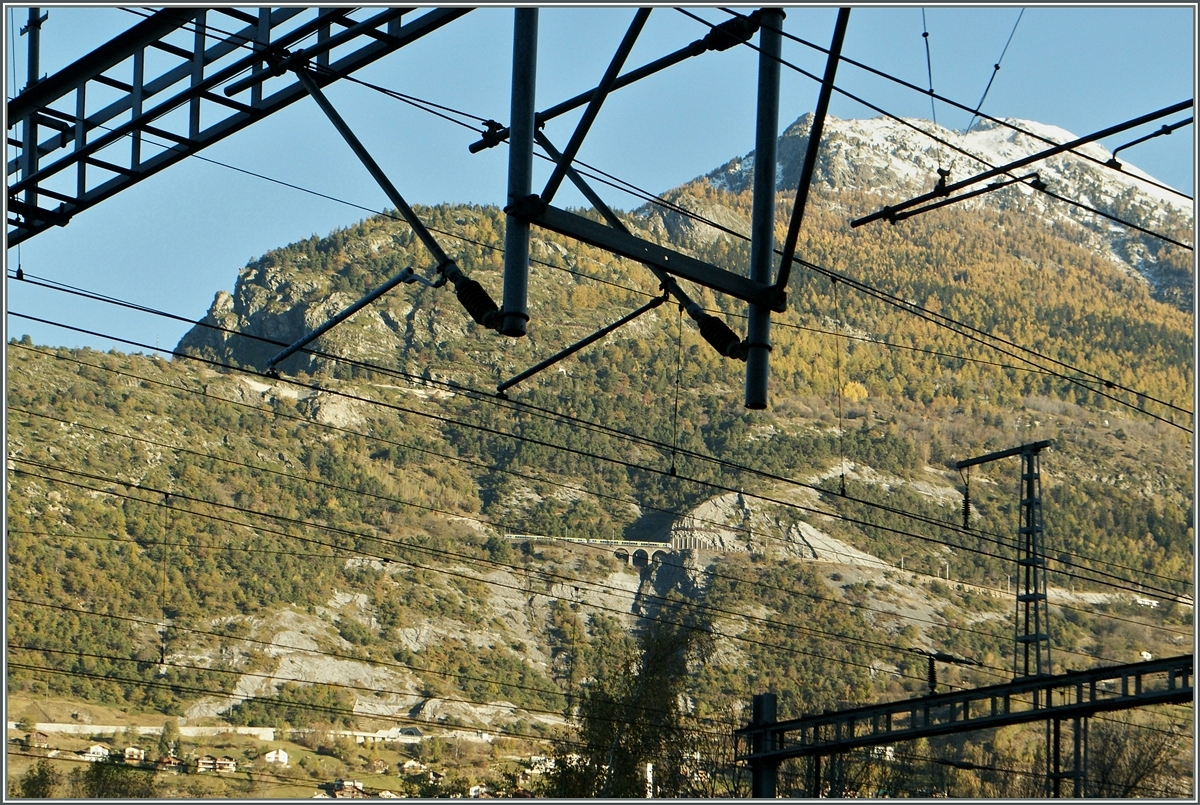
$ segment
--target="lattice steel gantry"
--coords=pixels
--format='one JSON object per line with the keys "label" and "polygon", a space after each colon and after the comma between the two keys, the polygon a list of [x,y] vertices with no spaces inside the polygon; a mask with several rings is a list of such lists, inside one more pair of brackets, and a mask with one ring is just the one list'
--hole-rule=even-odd
{"label": "lattice steel gantry", "polygon": [[1046,675],[1050,672],[1050,641],[1045,552],[1043,542],[1044,530],[1042,514],[1039,453],[1051,445],[1052,441],[1039,441],[957,462],[955,466],[960,471],[1007,457],[1021,456],[1020,515],[1016,544],[1018,579],[1014,625],[1014,653],[1013,664],[1014,678]]}
{"label": "lattice steel gantry", "polygon": [[[850,9],[840,8],[778,271],[773,272],[776,175],[773,169],[778,127],[781,46],[785,13],[776,7],[735,15],[688,45],[629,71],[623,66],[653,9],[639,8],[596,88],[536,113],[538,8],[514,8],[511,120],[508,126],[488,120],[472,154],[507,141],[510,147],[503,297],[498,307],[478,283],[462,275],[431,238],[422,237],[437,263],[438,285],[449,282],[476,323],[510,337],[524,336],[528,322],[528,252],[531,227],[540,227],[645,265],[660,282],[664,299],[675,300],[696,324],[701,336],[722,356],[746,362],[745,406],[754,410],[767,407],[770,314],[786,310],[786,290]],[[8,162],[7,240],[10,247],[53,227],[66,226],[73,216],[304,97],[313,97],[419,235],[425,229],[319,90],[470,12],[471,8],[283,8],[169,7],[145,12],[143,21],[53,75],[38,81],[37,42],[42,16],[31,8],[29,84],[6,107],[16,157]],[[746,43],[759,34],[756,141],[750,264],[736,270],[711,264],[633,234],[572,166],[576,155],[609,94],[686,60]],[[750,323],[743,339],[720,316],[707,313],[679,281],[690,282],[746,302]],[[398,284],[423,279],[409,274],[394,276],[274,357],[269,369]],[[498,386],[498,394],[659,305],[648,304]],[[570,180],[593,204],[604,224],[551,205],[561,182]],[[582,106],[584,111],[568,143],[560,151],[542,130],[546,121]],[[551,178],[539,195],[532,192],[532,161],[535,142],[554,162]]]}

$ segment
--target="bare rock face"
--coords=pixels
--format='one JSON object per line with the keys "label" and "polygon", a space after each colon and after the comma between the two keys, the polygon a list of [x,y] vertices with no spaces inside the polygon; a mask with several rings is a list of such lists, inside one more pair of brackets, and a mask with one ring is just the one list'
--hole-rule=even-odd
{"label": "bare rock face", "polygon": [[677,549],[726,552],[747,550],[793,558],[879,568],[891,567],[886,562],[824,532],[811,523],[791,516],[785,517],[771,506],[734,492],[708,499],[671,526],[671,544]]}
{"label": "bare rock face", "polygon": [[[281,350],[323,324],[358,298],[354,293],[331,290],[329,279],[321,277],[304,265],[293,265],[266,258],[239,271],[233,294],[223,290],[217,293],[207,315],[181,339],[176,351],[186,354],[261,369]],[[311,348],[349,358],[370,359],[381,353],[394,352],[405,336],[410,305],[398,311],[385,307],[381,310],[363,309],[355,315],[353,323],[340,325],[312,343]],[[304,372],[313,373],[325,363],[321,358],[301,353],[290,357],[278,366],[287,373]]]}

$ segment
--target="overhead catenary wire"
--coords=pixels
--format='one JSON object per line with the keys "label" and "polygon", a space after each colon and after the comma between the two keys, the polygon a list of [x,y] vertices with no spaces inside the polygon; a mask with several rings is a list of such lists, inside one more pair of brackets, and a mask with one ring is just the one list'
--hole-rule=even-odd
{"label": "overhead catenary wire", "polygon": [[[704,217],[699,216],[683,207],[672,203],[638,188],[623,182],[622,184],[632,188],[626,192],[633,192],[641,197],[654,203],[660,203],[665,204],[668,208],[714,227],[720,230],[744,240],[748,240],[748,236],[730,229]],[[1082,208],[1089,212],[1094,212],[1113,221],[1157,237],[1161,237],[1185,248],[1191,248],[1184,244],[1140,226],[1095,209],[1089,206],[1065,198],[1056,194],[1050,193],[1042,188],[1036,186],[1035,188],[1057,199]],[[852,99],[858,101],[867,105],[879,112],[900,122],[911,126],[921,133],[936,141],[961,152],[975,159],[988,167],[994,167],[985,161],[966,151],[920,129],[912,124],[871,105],[857,97],[838,89],[837,91],[842,92]],[[1191,411],[1178,406],[1158,400],[1130,389],[1124,387],[1094,375],[1091,375],[1096,378],[1110,388],[1118,387],[1136,394],[1147,399],[1152,399],[1156,402],[1176,409],[1183,413],[1191,415]],[[1097,392],[1119,404],[1134,408],[1136,407],[1124,401],[1105,395],[1101,392]],[[816,80],[816,77],[785,61],[781,61],[781,63],[808,75]],[[610,179],[617,178],[596,169],[592,166],[586,166],[591,170],[596,172]],[[1060,361],[1054,361],[1066,367],[1082,373],[1088,374]],[[1178,427],[1182,427],[1173,422],[1155,416],[1163,421]],[[1046,358],[1031,350],[1027,350],[1041,358]],[[1013,343],[1012,346],[1021,349],[1027,349]],[[754,46],[748,43],[742,43],[747,46],[756,49]],[[826,276],[834,276],[833,272],[826,272]],[[804,264],[804,262],[794,258],[794,262],[799,262]],[[781,253],[777,248],[776,253]],[[989,337],[996,337],[989,334]],[[812,267],[810,263],[806,265]],[[1065,377],[1063,379],[1070,379]]]}
{"label": "overhead catenary wire", "polygon": [[931,56],[928,27],[926,21],[926,11],[924,7],[921,8],[922,30],[922,35],[923,39],[927,65],[927,71],[929,87],[928,92],[930,99],[932,122],[937,125],[936,113],[932,75],[932,71]]}
{"label": "overhead catenary wire", "polygon": [[[413,414],[446,424],[462,426],[485,433],[526,442],[551,449],[559,449],[578,456],[610,463],[630,469],[661,475],[668,474],[666,470],[642,465],[625,459],[597,454],[472,423],[395,404],[365,398],[329,387],[291,380],[293,384],[390,410]],[[847,523],[943,545],[965,551],[987,556],[998,556],[984,550],[942,540],[803,505],[697,478],[678,477],[696,484],[724,492],[735,492],[770,503],[805,512],[833,517]],[[145,344],[10,311],[10,315],[60,327],[148,349]],[[998,537],[989,537],[977,531],[964,532],[954,524],[940,521],[936,525],[947,530],[966,533],[978,539],[1007,548],[1007,541]],[[275,377],[243,367],[232,367],[224,363],[187,355],[178,355],[191,360],[270,379]],[[1058,561],[1062,564],[1115,580],[1125,585],[1134,585],[1128,579],[1064,560],[1060,557]],[[1058,570],[1059,575],[1134,591],[1132,586],[1123,587],[1110,581],[1092,578],[1063,570]],[[1174,597],[1174,592],[1141,584],[1153,592]]]}
{"label": "overhead catenary wire", "polygon": [[[962,149],[952,145],[938,138],[923,131],[914,125],[897,117],[886,112],[886,111],[873,106],[865,101],[842,90],[838,89],[837,91],[841,92],[851,98],[865,104],[869,107],[898,121],[907,125],[911,126],[918,131],[928,136],[936,141],[955,149],[979,161],[983,164],[991,166],[987,162],[982,160],[975,156],[970,154]],[[1120,399],[1107,394],[1099,390],[1088,387],[1090,391],[1115,402],[1118,404],[1129,407],[1133,410],[1139,410],[1144,414],[1186,431],[1191,433],[1191,429],[1183,425],[1176,423],[1172,420],[1168,419],[1146,411],[1139,406]],[[1154,400],[1156,402],[1161,402],[1148,395],[1141,394],[1135,391],[1127,389],[1112,382],[1097,378],[1104,383],[1106,387],[1111,388],[1122,388],[1122,390],[1130,391],[1132,393],[1138,394],[1140,399]],[[812,78],[816,79],[816,77],[797,67],[783,60],[780,61],[787,66],[804,74]],[[712,225],[717,226],[717,228],[722,230],[731,232],[731,234],[735,234],[741,238],[745,238],[745,236],[738,233],[734,233],[730,230],[725,227],[718,226],[714,222],[704,221]],[[708,22],[685,11],[688,15],[710,27],[713,27],[713,24]],[[691,213],[687,211],[682,208],[678,208],[678,210],[698,220],[704,220],[704,219]],[[1190,414],[1191,412],[1170,404],[1162,403],[1177,409],[1184,413]],[[257,175],[252,172],[243,170],[245,169],[234,168],[235,170],[239,170],[243,172],[248,173],[252,175]],[[910,304],[906,305],[900,305],[901,309],[906,309],[909,307],[917,307]],[[1065,377],[1062,379],[1066,379],[1070,382],[1074,382],[1078,383],[1078,381]],[[1112,219],[1124,224],[1128,223],[1115,218]],[[752,44],[747,43],[743,43],[749,47],[754,48]],[[294,187],[296,186],[281,182],[279,183]],[[659,199],[660,202],[665,203],[670,203],[664,201],[666,200]],[[1060,361],[1055,361],[1065,366],[1067,365]],[[165,146],[172,148],[179,147],[177,146]],[[657,197],[650,196],[649,198],[652,199],[657,198]],[[1086,208],[1090,211],[1094,211],[1090,208]],[[811,263],[808,267],[812,268]],[[1062,200],[1067,200],[1061,198],[1056,196]],[[468,114],[466,113],[462,113],[463,115]],[[260,177],[263,178],[269,178],[267,177]],[[201,159],[205,159],[202,156]],[[220,162],[215,164],[221,164]],[[353,206],[359,206],[358,204]],[[368,209],[367,207],[362,209]],[[988,337],[994,337],[993,335]],[[273,181],[278,181],[276,180],[270,180]],[[295,188],[298,189],[303,189],[301,188]],[[324,195],[322,194],[316,194],[319,195]],[[325,196],[327,198],[331,197]]]}
{"label": "overhead catenary wire", "polygon": [[1013,27],[990,76],[986,87],[979,101],[976,105],[973,116],[966,127],[965,133],[969,133],[984,103],[996,76],[1001,68],[1001,64],[1015,33],[1023,15],[1025,9],[1023,6],[1018,15]]}
{"label": "overhead catenary wire", "polygon": [[[669,473],[665,470],[638,464],[629,460],[608,456],[503,431],[489,427],[382,401],[372,400],[330,387],[290,380],[293,384],[389,410],[416,415],[447,424],[451,424],[552,449],[558,449],[574,455],[662,476]],[[738,493],[773,504],[800,511],[834,517],[848,524],[875,529],[884,533],[906,536],[919,540],[947,546],[963,551],[1001,558],[982,549],[943,540],[837,513],[833,513],[762,494],[747,492],[741,489],[696,478],[679,477],[683,480],[724,492]],[[1147,590],[1174,598],[1175,593],[1148,585],[1138,584],[1113,574],[1058,559],[1061,563],[1108,579],[1097,579],[1064,570],[1055,571],[1061,575],[1133,592]],[[10,315],[33,320],[145,348],[150,347],[140,343],[10,311]],[[243,367],[231,367],[222,363],[192,356],[179,355],[190,360],[253,375],[266,377],[262,373]],[[1007,548],[1007,541],[999,538],[989,538],[978,532],[970,532],[975,538]],[[958,530],[952,523],[938,523],[939,527],[952,531]]]}
{"label": "overhead catenary wire", "polygon": [[[761,579],[756,579],[752,582],[762,588],[808,598],[817,601],[849,606],[866,611],[896,615],[890,610],[877,608],[856,602],[844,602],[839,599],[818,595],[807,591],[781,587],[765,582]],[[164,543],[152,540],[108,537],[92,537],[76,534],[62,534],[10,529],[10,533],[24,533],[32,535],[57,536],[104,541],[131,541],[149,545],[175,545],[178,543]],[[399,504],[459,518],[472,520],[498,528],[499,524],[458,512],[452,512],[396,499],[384,498]],[[749,579],[726,572],[720,572],[707,568],[698,572],[707,577],[742,583],[752,583]],[[285,477],[306,481],[337,490],[345,488],[253,465],[242,465],[264,472],[281,475]],[[291,552],[240,546],[237,550],[246,552],[281,553],[287,554]],[[902,619],[937,626],[943,625],[936,622],[910,615],[897,615]],[[962,631],[998,638],[1004,635],[963,626]],[[585,543],[576,543],[579,547],[600,550],[607,550]],[[182,448],[162,444],[158,446],[183,452]],[[197,545],[197,547],[219,548],[224,546],[210,545]],[[208,456],[212,460],[225,462],[231,460]],[[575,579],[566,577],[565,582],[574,583]],[[382,497],[360,492],[357,493],[374,497]]]}
{"label": "overhead catenary wire", "polygon": [[[594,430],[601,431],[663,449],[664,444],[633,433],[587,420],[517,399],[498,398],[489,392],[449,381],[433,379],[326,352],[310,347],[301,351],[317,358],[333,360],[374,372],[401,377],[419,385],[433,385],[495,403],[499,399],[501,407],[533,410]],[[223,333],[279,346],[286,346],[284,342],[163,311],[43,278],[36,275],[26,274],[22,279],[29,284],[167,318]],[[1010,370],[1053,376],[1049,371],[980,359],[924,348],[893,343],[840,331],[826,330],[777,321],[777,326],[895,348]],[[690,457],[716,463],[727,468],[756,473],[754,469],[712,456],[689,451]],[[658,294],[643,292],[646,297],[656,298]],[[432,229],[453,238],[453,233]],[[467,240],[476,245],[488,247],[484,244]],[[808,485],[815,490],[822,491],[819,487]],[[619,285],[622,289],[636,291]]]}
{"label": "overhead catenary wire", "polygon": [[[401,548],[419,553],[469,559],[474,562],[511,570],[524,570],[499,561],[461,554],[443,549],[433,549],[410,542],[393,542],[377,536],[339,527],[187,496],[179,495],[181,499],[292,525],[296,527],[312,528],[343,536],[382,542],[391,548]],[[381,554],[376,554],[357,548],[353,549],[304,536],[282,532],[188,509],[187,515],[202,517],[282,537],[376,559],[409,565],[415,568],[492,586],[525,592],[523,587],[442,568],[427,566]],[[838,640],[856,642],[905,654],[915,650],[849,635],[839,634],[732,611],[704,603],[692,605],[696,609],[736,617],[770,627],[832,637]],[[718,636],[787,653],[816,658],[867,669],[874,666],[798,648],[771,643],[741,634],[715,632]],[[10,457],[10,461],[91,480],[115,483],[155,494],[161,491],[147,485],[113,479],[24,459]],[[122,494],[19,469],[23,475],[158,505],[155,501]],[[538,575],[578,586],[591,586],[606,590],[603,584],[537,569]],[[628,614],[616,608],[592,602],[577,602],[584,607],[623,616]],[[983,666],[981,672],[1002,676],[1005,670],[999,667]],[[709,632],[709,628],[682,623],[678,625],[687,630]],[[644,614],[641,618],[653,622],[663,622],[662,618]],[[670,603],[665,596],[649,595],[647,599]]]}
{"label": "overhead catenary wire", "polygon": [[[840,58],[843,62],[921,94],[929,94],[933,98],[962,111],[971,113],[981,119],[1052,146],[1060,144],[1035,132],[1022,128],[1010,120],[992,116],[936,93],[931,93],[927,90],[898,77],[858,61],[843,54]],[[1150,178],[1133,175],[1110,162],[1073,149],[1072,154],[1083,159],[1115,170],[1126,175],[1133,176],[1139,181],[1176,195],[1190,201],[1193,197],[1167,185],[1158,182]],[[780,31],[785,38],[822,53],[828,54],[829,49],[785,31]],[[736,16],[741,16],[738,12],[725,8],[726,13]],[[964,154],[978,160],[978,158],[964,152]],[[698,20],[707,25],[712,25],[704,20]]]}
{"label": "overhead catenary wire", "polygon": [[[441,509],[359,490],[354,490],[322,480],[300,476],[258,465],[254,465],[232,459],[219,457],[160,441],[130,434],[123,434],[99,427],[72,421],[44,413],[32,411],[18,407],[10,407],[10,411],[36,416],[81,428],[94,430],[110,435],[142,442],[181,453],[193,455],[209,460],[219,461],[251,469],[257,472],[265,472],[286,478],[314,484],[339,491],[345,491],[440,514],[476,520],[480,523],[497,529],[501,528],[500,524],[483,518],[466,515],[460,512]],[[241,402],[217,398],[233,404],[242,406],[260,413],[271,413],[274,417],[289,416],[270,409],[263,409]],[[717,578],[721,578],[742,582],[748,581],[738,576],[720,573],[707,569],[702,574]],[[428,453],[434,456],[457,461],[457,457],[439,453],[411,445],[396,445]],[[466,462],[494,472],[499,468],[469,461]],[[835,600],[803,592],[798,593],[818,600],[829,601]],[[545,479],[536,479],[523,474],[513,472],[516,476],[545,483]],[[1141,571],[1143,575],[1154,576],[1166,580],[1175,581],[1169,577]],[[291,415],[291,419],[310,424],[307,418]],[[677,517],[683,515],[679,512],[665,509],[661,511]],[[1139,572],[1139,569],[1118,565],[1112,562],[1112,566]],[[766,585],[782,592],[797,593],[794,589],[785,590]],[[854,604],[870,611],[881,611],[862,605]],[[148,379],[141,379],[142,383],[155,382]],[[982,634],[997,635],[990,633],[978,632]],[[205,392],[205,396],[214,396]],[[978,631],[968,628],[967,631]],[[571,489],[575,487],[565,487]]]}
{"label": "overhead catenary wire", "polygon": [[[371,400],[329,388],[290,381],[296,384],[358,401],[466,427],[497,435],[528,442],[553,449],[559,449],[581,456],[609,462],[632,469],[637,469],[654,474],[663,474],[667,471],[644,466],[622,459],[604,456],[489,428],[389,403]],[[987,556],[1002,558],[983,550],[877,524],[840,514],[817,509],[755,493],[746,493],[740,489],[717,484],[697,478],[683,478],[694,483],[727,492],[738,492],[761,500],[801,511],[828,516],[862,527],[868,527],[921,540]],[[1133,583],[1116,575],[1066,561],[1060,557],[1058,562],[1101,576],[1106,576],[1126,584]],[[978,531],[971,531],[968,535],[1003,547],[1007,547],[1007,541],[999,537],[990,537]],[[1109,581],[1091,578],[1060,569],[1059,574],[1085,581],[1112,586],[1118,586]],[[131,342],[108,335],[85,331],[91,334],[147,348],[147,345]],[[234,368],[220,363],[190,356],[180,356],[226,368]],[[933,524],[951,531],[961,531],[954,524],[939,522]],[[23,318],[33,318],[44,323],[50,322],[18,313],[10,313],[15,316]],[[1168,596],[1175,595],[1168,591],[1147,587]],[[235,370],[257,375],[261,373],[241,368]],[[68,329],[78,329],[69,326],[55,323]]]}
{"label": "overhead catenary wire", "polygon": [[[9,528],[8,533],[60,540],[67,539],[106,544],[124,544],[155,547],[163,545],[254,554],[263,554],[320,559],[329,559],[331,555],[315,552],[303,552],[293,549],[283,549],[201,542],[189,539],[186,543],[126,536],[108,535],[103,536],[74,533],[48,532]],[[749,584],[753,583],[767,589],[884,615],[906,621],[923,624],[936,629],[947,628],[947,624],[860,603],[821,596],[734,575],[706,570],[703,574],[716,578]],[[1068,609],[1107,620],[1121,621],[1157,631],[1181,635],[1191,635],[1190,631],[1121,617],[1108,613],[1074,607],[1055,601],[1052,606],[1061,609]],[[955,624],[953,628],[956,633],[977,635],[1002,640],[1007,639],[1008,635]],[[1106,662],[1116,662],[1116,660],[1060,647],[1059,652]],[[577,549],[604,550],[598,546],[585,543],[569,543]],[[195,631],[176,626],[176,631]]]}
{"label": "overhead catenary wire", "polygon": [[[687,457],[715,464],[722,467],[821,492],[829,491],[815,484],[803,482],[688,449],[587,420],[527,403],[518,403],[508,408],[515,410],[526,408],[559,422],[566,422],[676,454],[683,452]],[[305,349],[312,355],[337,360],[343,360],[350,364],[385,374],[392,374],[409,380],[419,385],[435,384],[456,392],[478,395],[474,399],[496,405],[494,395],[456,384],[426,380],[405,372],[396,371],[314,350]],[[848,497],[850,501],[940,527],[953,527],[949,523],[884,505],[877,502]],[[282,343],[259,336],[245,334],[202,322],[199,326],[210,326],[220,330],[275,344]],[[467,461],[461,457],[445,455],[428,449],[402,445],[411,449],[456,461]],[[650,509],[682,517],[681,512],[651,507]],[[974,529],[968,535],[977,536],[980,532]],[[610,497],[600,493],[594,493],[601,497]],[[624,499],[612,498],[626,504]],[[500,469],[488,466],[489,471]],[[839,494],[846,497],[844,488]],[[568,485],[564,488],[578,491]],[[990,534],[994,538],[1000,535]]]}
{"label": "overhead catenary wire", "polygon": [[[401,377],[422,386],[434,383],[450,390],[475,396],[478,400],[503,407],[527,408],[552,419],[577,425],[673,453],[681,451],[678,445],[647,438],[633,433],[527,403],[517,403],[511,406],[498,402],[491,393],[444,381],[436,382],[408,373],[308,349],[310,354],[341,361],[370,370]],[[753,474],[763,478],[821,492],[829,491],[818,485],[804,482],[691,450],[683,450],[688,457],[716,464],[727,469]],[[847,497],[843,487],[839,493],[854,503],[862,504],[934,526],[948,528],[969,536],[979,536],[978,529],[958,528],[947,522],[870,501]],[[1103,564],[1170,581],[1182,583],[1180,580],[1106,560]],[[200,321],[199,326],[209,327],[256,340],[277,344],[283,343],[259,336],[242,333]],[[150,312],[156,312],[152,309],[108,297],[100,297],[107,301]],[[1094,558],[1072,552],[1060,552],[1060,556],[1070,556],[1096,562]],[[462,458],[436,454],[452,460],[462,460]],[[662,510],[679,517],[679,512]],[[999,534],[986,534],[993,538],[1000,538]],[[90,293],[73,288],[73,292]],[[157,312],[172,318],[172,314]],[[191,321],[180,317],[174,317],[184,321]],[[431,452],[425,448],[421,452]]]}
{"label": "overhead catenary wire", "polygon": [[[94,430],[109,435],[141,442],[177,452],[270,474],[284,478],[312,484],[337,491],[351,492],[358,495],[448,516],[472,520],[502,531],[502,526],[494,521],[456,511],[447,510],[347,487],[321,480],[284,472],[267,467],[216,456],[144,437],[120,433],[17,407],[10,407],[10,411],[36,416],[76,427]],[[752,582],[762,587],[790,594],[798,594],[818,601],[844,603],[839,600],[765,583],[759,578]],[[711,578],[728,580],[743,583],[750,583],[749,579],[737,575],[705,569],[700,573]],[[873,612],[892,612],[852,602],[851,606]],[[998,633],[986,632],[967,627],[965,631],[993,637],[1003,637]],[[907,616],[900,617],[923,623],[936,623],[925,619]],[[39,534],[44,532],[30,532],[12,531],[11,533]],[[247,406],[259,412],[263,410],[252,406]],[[680,517],[679,512],[668,512]],[[576,580],[567,578],[568,583]],[[519,476],[532,480],[529,476]]]}
{"label": "overhead catenary wire", "polygon": [[[1101,378],[1093,373],[1089,373],[1058,360],[1048,358],[1034,351],[994,335],[980,331],[965,324],[939,314],[934,314],[936,320],[930,320],[941,326],[951,323],[963,326],[980,333],[985,336],[1009,344],[1015,348],[1027,351],[1041,358],[1050,360],[1057,364],[1082,374],[1087,374],[1095,378],[1097,382],[1101,382],[1107,388],[1117,388],[1137,395],[1140,400],[1150,400],[1189,415],[1192,413],[1181,407],[1158,399],[1154,397],[1123,386],[1107,379]],[[749,237],[692,212],[683,207],[674,204],[654,195],[635,188],[627,183],[622,183],[633,190],[627,189],[606,179],[586,174],[591,178],[597,179],[619,189],[623,189],[627,192],[634,192],[652,203],[663,204],[682,214],[707,224],[738,238],[747,241]],[[1133,410],[1137,410],[1143,414],[1191,433],[1191,429],[1177,423],[1170,419],[1165,418],[1144,410],[1141,406],[1121,399],[1090,386],[1075,378],[1051,371],[1053,375],[1072,383],[1083,386],[1093,393]],[[376,214],[387,215],[398,220],[403,220],[393,214],[381,213],[373,209],[339,199],[285,182],[253,172],[193,154],[197,158],[253,176],[322,197]],[[908,312],[921,311],[926,309],[904,300],[899,300],[879,290],[878,293],[871,293],[879,299]],[[935,140],[976,159],[988,167],[992,167],[989,163],[975,157],[964,150],[948,143],[933,135],[927,133],[908,122],[887,113],[883,110],[877,109],[880,113],[884,114],[912,127]],[[824,273],[827,277],[842,276],[836,273],[816,266],[794,257],[793,262],[803,265],[820,273]],[[878,290],[872,288],[864,283],[855,283],[850,283],[860,290],[866,290],[870,293]],[[1037,365],[1025,358],[1004,352],[1012,357],[1028,362],[1036,367]],[[805,74],[811,75],[785,61],[784,64]],[[609,179],[616,179],[609,174],[593,169],[603,176]],[[982,345],[995,349],[994,345],[980,341]],[[165,148],[177,148],[178,146],[163,144]],[[863,103],[868,103],[851,95],[850,97]],[[1124,224],[1129,223],[1113,218],[1114,220]],[[557,268],[561,267],[546,263],[550,267]],[[1089,211],[1094,211],[1091,207],[1085,207]],[[777,254],[781,253],[779,249],[775,249]],[[551,159],[545,155],[540,155],[547,159]],[[953,331],[954,327],[947,327]],[[453,233],[444,233],[449,234],[453,237]],[[530,260],[532,262],[543,262]],[[443,234],[439,229],[439,234]],[[569,271],[571,269],[561,269]],[[845,276],[843,279],[849,280]],[[706,22],[705,24],[712,25]]]}
{"label": "overhead catenary wire", "polygon": [[[982,113],[979,108],[980,104],[974,109],[933,92],[930,67],[930,89],[923,89],[904,80],[843,55],[840,60],[900,85],[930,96],[931,102],[935,99],[978,117],[1051,145],[1058,145],[1053,141],[1037,133],[1028,131],[1007,120]],[[432,113],[437,109],[482,123],[493,122],[484,117],[393,90],[347,75],[339,78],[371,89]],[[230,40],[241,39],[237,46],[251,50],[255,49],[256,40],[205,24],[206,36],[217,38],[207,31],[213,31]],[[828,49],[785,31],[779,30],[784,37],[805,46],[827,54]],[[1148,178],[1138,176],[1138,180],[1191,200],[1191,196]],[[1076,151],[1071,151],[1077,156],[1127,174],[1120,166]],[[711,28],[717,26],[683,9],[675,9]],[[1001,55],[1002,60],[1023,13],[1023,7]],[[476,131],[471,125],[444,115],[438,115],[445,119]],[[122,10],[145,17],[149,16],[148,12],[126,8]],[[738,12],[728,8],[720,9],[733,17],[745,17]],[[184,26],[184,30],[197,31],[198,25],[193,22]],[[324,65],[312,65],[318,69],[324,70],[329,74],[335,74]],[[751,42],[742,42],[751,48],[755,47]],[[309,34],[304,41],[316,34]],[[924,24],[924,8],[922,11]]]}
{"label": "overhead catenary wire", "polygon": [[[981,157],[967,150],[925,130],[911,121],[900,117],[842,88],[835,86],[834,91],[920,134],[989,168],[997,167]],[[780,64],[815,81],[822,81],[816,75],[780,57]],[[678,9],[683,13],[709,27],[713,27],[713,24],[683,9]],[[1081,203],[1061,197],[1058,199],[1073,206],[1084,207]],[[749,42],[744,42],[740,45],[758,51],[758,47]],[[1114,219],[1119,223],[1136,227],[1123,219]],[[1157,238],[1163,238],[1158,232],[1146,232]],[[1094,160],[1102,165],[1107,164],[1102,160]],[[1144,181],[1139,177],[1135,177],[1140,181]],[[926,92],[917,88],[921,93]]]}

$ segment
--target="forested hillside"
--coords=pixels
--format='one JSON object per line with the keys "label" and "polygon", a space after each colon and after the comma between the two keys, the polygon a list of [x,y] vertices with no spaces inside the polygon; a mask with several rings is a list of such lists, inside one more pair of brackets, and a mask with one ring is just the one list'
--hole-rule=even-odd
{"label": "forested hillside", "polygon": [[[473,324],[448,288],[403,285],[284,364],[278,379],[263,373],[270,355],[406,266],[428,276],[431,262],[407,226],[385,215],[278,249],[250,262],[171,358],[46,347],[16,338],[7,345],[9,696],[20,718],[40,700],[95,702],[144,717],[309,730],[470,727],[513,740],[512,753],[571,754],[581,745],[619,744],[601,713],[626,713],[630,760],[655,758],[670,792],[735,794],[728,736],[754,692],[777,691],[783,717],[925,692],[927,652],[949,651],[981,665],[944,667],[944,684],[983,685],[1011,678],[1017,464],[998,463],[972,475],[970,526],[964,529],[957,460],[1045,438],[1055,443],[1041,458],[1056,672],[1191,651],[1193,315],[1138,273],[1017,205],[938,210],[898,224],[850,229],[847,219],[879,207],[878,193],[819,185],[805,222],[786,313],[773,318],[769,408],[760,414],[741,407],[744,364],[718,356],[673,305],[665,305],[497,398],[495,385],[660,293],[646,269],[546,232],[534,232],[529,337],[507,340]],[[504,212],[493,208],[445,205],[418,211],[466,273],[499,297]],[[625,216],[631,228],[721,266],[744,271],[749,244],[729,232],[649,206]],[[949,791],[961,796],[1024,796],[983,773],[912,763],[905,779],[867,763],[856,771],[879,792]],[[910,750],[983,764],[1036,767],[1037,731],[1015,730]],[[749,219],[749,192],[708,177],[672,191],[669,200],[739,233]],[[640,568],[617,560],[614,545],[562,542],[553,538],[651,541],[711,532],[724,537]],[[594,771],[586,752],[546,781],[544,793],[576,793]],[[697,289],[704,306],[744,332],[744,305]],[[314,781],[361,771],[349,750],[304,772]],[[679,776],[684,754],[701,754],[707,775]],[[1109,727],[1114,747],[1139,734],[1137,726]],[[789,212],[781,193],[780,238]]]}

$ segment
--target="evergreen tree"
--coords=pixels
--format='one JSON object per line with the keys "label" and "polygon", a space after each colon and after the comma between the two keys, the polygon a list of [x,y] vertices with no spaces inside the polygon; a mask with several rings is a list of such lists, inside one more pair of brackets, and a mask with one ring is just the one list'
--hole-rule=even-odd
{"label": "evergreen tree", "polygon": [[51,798],[55,796],[58,788],[62,781],[62,775],[47,759],[40,759],[35,765],[31,767],[19,778],[18,785],[19,796],[26,798]]}

